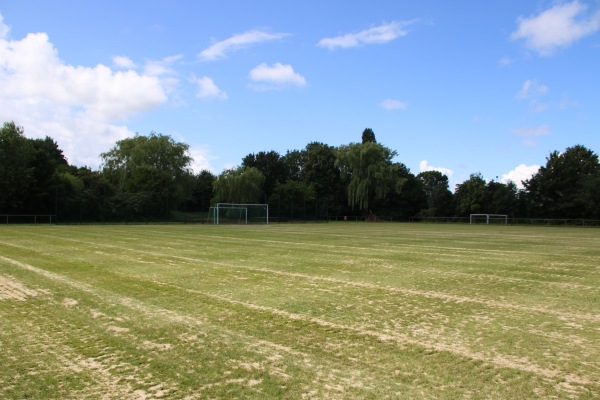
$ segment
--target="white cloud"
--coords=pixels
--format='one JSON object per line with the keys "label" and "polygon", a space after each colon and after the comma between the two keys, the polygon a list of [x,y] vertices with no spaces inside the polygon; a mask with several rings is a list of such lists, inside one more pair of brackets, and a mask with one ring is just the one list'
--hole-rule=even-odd
{"label": "white cloud", "polygon": [[527,47],[543,56],[551,56],[556,49],[569,46],[578,40],[600,30],[600,9],[591,14],[586,13],[588,7],[577,0],[569,3],[557,4],[537,15],[527,18],[518,18],[518,29],[510,35],[513,40],[524,40]]}
{"label": "white cloud", "polygon": [[[68,65],[58,57],[58,52],[45,33],[31,33],[19,40],[0,39],[0,121],[12,121],[24,127],[27,136],[38,137],[49,136],[55,139],[72,164],[98,167],[100,153],[106,151],[117,141],[133,134],[126,126],[117,123],[133,115],[153,108],[168,101],[167,90],[161,77],[138,73],[132,70],[116,71],[102,64],[92,67]],[[5,36],[8,29],[0,20],[0,30]]]}
{"label": "white cloud", "polygon": [[407,35],[408,31],[404,28],[415,21],[398,21],[373,27],[356,33],[351,33],[329,38],[324,38],[319,41],[317,45],[332,50],[339,47],[342,48],[346,48],[355,47],[366,44],[373,44],[384,43],[395,40],[399,37]]}
{"label": "white cloud", "polygon": [[193,77],[191,81],[198,86],[198,90],[196,96],[199,98],[207,99],[214,98],[223,100],[227,100],[228,96],[226,92],[222,91],[214,82],[210,77],[205,76],[200,78]]}
{"label": "white cloud", "polygon": [[259,30],[251,30],[231,37],[222,41],[215,43],[200,53],[199,54],[200,59],[207,61],[211,61],[225,58],[228,53],[242,49],[251,45],[267,41],[279,40],[289,35],[285,33],[270,33]]}
{"label": "white cloud", "polygon": [[541,125],[541,126],[534,128],[517,128],[512,130],[513,133],[519,136],[529,137],[534,136],[542,136],[549,135],[550,133],[550,127],[547,125]]}
{"label": "white cloud", "polygon": [[7,38],[10,31],[10,30],[9,26],[4,23],[4,20],[2,15],[0,13],[0,39],[3,39]]}
{"label": "white cloud", "polygon": [[280,63],[276,63],[272,66],[262,63],[250,71],[249,76],[252,81],[260,85],[254,87],[260,90],[279,89],[289,85],[300,86],[306,86],[306,79],[295,71],[291,65],[285,65]]}
{"label": "white cloud", "polygon": [[429,165],[427,160],[422,160],[419,164],[419,168],[420,172],[431,171],[438,171],[447,176],[450,178],[454,173],[454,171],[450,169],[442,167],[436,167]]}
{"label": "white cloud", "polygon": [[134,62],[128,57],[124,56],[114,56],[113,59],[113,63],[117,68],[128,69],[132,69],[136,68],[136,66]]}
{"label": "white cloud", "polygon": [[189,151],[190,156],[194,159],[191,164],[192,171],[197,174],[203,170],[207,170],[212,171],[209,161],[210,156],[209,155],[210,151],[206,148],[201,146],[193,146],[195,147],[190,146]]}
{"label": "white cloud", "polygon": [[175,55],[167,57],[160,60],[151,60],[147,62],[144,66],[144,74],[152,76],[157,76],[172,75],[176,74],[175,70],[171,67],[174,63],[183,57],[182,55]]}
{"label": "white cloud", "polygon": [[408,106],[407,104],[398,100],[391,99],[387,99],[383,101],[380,104],[381,107],[387,110],[406,110]]}
{"label": "white cloud", "polygon": [[513,170],[503,175],[501,181],[507,183],[510,181],[514,182],[518,188],[523,189],[524,187],[522,182],[531,178],[540,169],[540,165],[534,165],[528,166],[524,164],[521,164]]}

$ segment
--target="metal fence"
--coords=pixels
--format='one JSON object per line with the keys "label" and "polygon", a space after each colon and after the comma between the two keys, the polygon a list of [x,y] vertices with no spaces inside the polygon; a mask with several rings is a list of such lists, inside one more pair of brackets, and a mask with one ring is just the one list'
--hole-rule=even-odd
{"label": "metal fence", "polygon": [[24,214],[5,214],[0,216],[0,222],[7,224],[42,224],[40,223],[49,224],[56,223],[56,215],[42,215],[30,214],[32,215]]}

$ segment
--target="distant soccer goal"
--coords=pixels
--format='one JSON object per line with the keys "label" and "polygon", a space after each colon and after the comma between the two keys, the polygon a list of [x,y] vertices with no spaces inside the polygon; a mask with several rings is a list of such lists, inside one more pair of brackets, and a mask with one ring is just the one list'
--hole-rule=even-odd
{"label": "distant soccer goal", "polygon": [[493,223],[508,224],[508,216],[505,214],[470,214],[470,224],[481,223],[489,224]]}
{"label": "distant soccer goal", "polygon": [[210,207],[208,219],[209,223],[218,224],[244,224],[261,223],[268,224],[269,220],[269,213],[268,204],[248,204],[226,203],[218,203],[214,206]]}

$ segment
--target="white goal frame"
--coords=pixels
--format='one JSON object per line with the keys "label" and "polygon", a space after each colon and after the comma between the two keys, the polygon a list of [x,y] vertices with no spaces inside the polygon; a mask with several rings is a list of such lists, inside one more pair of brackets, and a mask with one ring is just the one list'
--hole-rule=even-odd
{"label": "white goal frame", "polygon": [[268,224],[269,222],[269,209],[268,204],[250,204],[228,203],[218,203],[209,209],[209,222],[215,224],[221,224],[221,210],[240,210],[240,217],[239,219],[240,223],[247,224],[249,223],[248,218],[248,209],[252,207],[261,207],[265,209],[265,223]]}
{"label": "white goal frame", "polygon": [[504,220],[504,224],[508,224],[508,215],[504,214],[470,214],[470,224],[473,224],[474,220],[478,219],[478,217],[485,217],[486,221],[486,224],[490,224],[490,220]]}

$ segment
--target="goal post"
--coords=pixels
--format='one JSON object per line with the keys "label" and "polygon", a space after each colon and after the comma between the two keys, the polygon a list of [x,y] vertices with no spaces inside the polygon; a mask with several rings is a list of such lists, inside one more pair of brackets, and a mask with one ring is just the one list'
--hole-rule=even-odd
{"label": "goal post", "polygon": [[483,223],[488,224],[498,221],[496,222],[507,224],[508,222],[508,216],[505,214],[470,214],[470,224],[479,223]]}
{"label": "goal post", "polygon": [[268,204],[250,204],[228,203],[217,203],[209,209],[208,223],[217,224],[245,224],[260,223],[269,224],[269,217]]}

